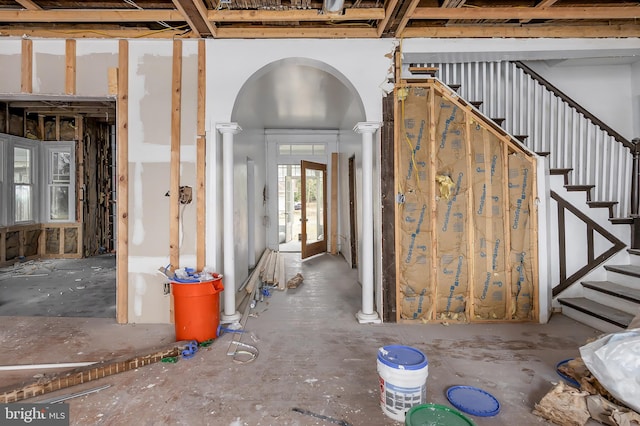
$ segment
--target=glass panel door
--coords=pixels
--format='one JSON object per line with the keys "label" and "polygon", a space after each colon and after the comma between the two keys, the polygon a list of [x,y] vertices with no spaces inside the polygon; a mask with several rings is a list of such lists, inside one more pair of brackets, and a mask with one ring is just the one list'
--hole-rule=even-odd
{"label": "glass panel door", "polygon": [[326,211],[326,165],[307,161],[302,161],[302,200],[301,204],[302,210],[302,251],[301,258],[303,259],[326,251],[327,246],[327,242],[325,234],[327,218]]}

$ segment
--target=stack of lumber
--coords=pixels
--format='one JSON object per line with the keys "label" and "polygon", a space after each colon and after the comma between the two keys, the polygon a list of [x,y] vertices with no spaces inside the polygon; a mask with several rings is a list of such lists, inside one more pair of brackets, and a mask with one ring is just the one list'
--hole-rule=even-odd
{"label": "stack of lumber", "polygon": [[245,289],[247,293],[252,293],[258,282],[277,287],[281,290],[285,290],[285,276],[284,259],[278,251],[274,251],[270,249],[266,249],[263,253],[258,264],[251,274]]}

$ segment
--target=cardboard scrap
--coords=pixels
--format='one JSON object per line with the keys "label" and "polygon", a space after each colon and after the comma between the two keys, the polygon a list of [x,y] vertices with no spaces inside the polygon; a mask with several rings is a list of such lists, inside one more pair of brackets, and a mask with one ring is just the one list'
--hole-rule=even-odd
{"label": "cardboard scrap", "polygon": [[303,278],[302,274],[298,273],[296,275],[289,280],[288,280],[287,284],[287,288],[296,288],[303,282],[304,278]]}
{"label": "cardboard scrap", "polygon": [[566,385],[560,381],[551,391],[545,395],[539,403],[535,405],[533,413],[556,424],[566,426],[583,426],[591,417],[587,408],[586,398],[589,394]]}

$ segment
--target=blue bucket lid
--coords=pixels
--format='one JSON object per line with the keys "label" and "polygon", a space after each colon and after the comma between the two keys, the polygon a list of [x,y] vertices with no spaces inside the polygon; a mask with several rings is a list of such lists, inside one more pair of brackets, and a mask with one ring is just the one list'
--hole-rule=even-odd
{"label": "blue bucket lid", "polygon": [[494,396],[482,389],[470,386],[452,386],[447,391],[447,398],[453,406],[465,413],[481,417],[488,417],[497,415],[500,410],[500,404]]}
{"label": "blue bucket lid", "polygon": [[411,347],[399,345],[391,345],[383,347],[378,350],[378,360],[384,364],[394,369],[413,370],[418,370],[422,369],[428,365],[427,357],[418,349]]}

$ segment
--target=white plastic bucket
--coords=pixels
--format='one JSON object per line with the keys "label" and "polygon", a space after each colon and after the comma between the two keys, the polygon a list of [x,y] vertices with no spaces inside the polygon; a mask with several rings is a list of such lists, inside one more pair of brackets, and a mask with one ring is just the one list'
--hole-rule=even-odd
{"label": "white plastic bucket", "polygon": [[418,349],[406,346],[396,345],[382,347],[378,350],[377,367],[379,377],[381,396],[380,402],[383,412],[391,418],[404,423],[406,412],[414,406],[426,403],[426,385],[428,374],[428,361],[426,356]]}

